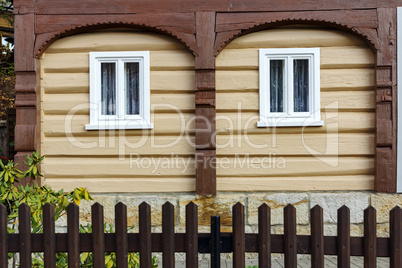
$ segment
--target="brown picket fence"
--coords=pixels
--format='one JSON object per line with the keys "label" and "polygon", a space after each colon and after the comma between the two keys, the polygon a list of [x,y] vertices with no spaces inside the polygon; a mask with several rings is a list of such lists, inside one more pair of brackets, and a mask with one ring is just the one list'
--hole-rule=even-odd
{"label": "brown picket fence", "polygon": [[338,267],[350,268],[350,256],[364,256],[364,267],[376,267],[376,257],[389,257],[391,267],[402,267],[402,210],[398,206],[390,211],[390,238],[376,237],[376,210],[369,206],[364,212],[364,237],[350,237],[350,210],[345,205],[338,210],[337,236],[324,236],[322,207],[316,206],[311,209],[311,235],[296,235],[296,209],[291,205],[284,207],[284,235],[271,234],[270,209],[266,204],[260,206],[258,212],[258,233],[245,233],[245,219],[244,206],[238,202],[233,208],[233,219],[232,232],[220,232],[220,216],[212,216],[211,221],[211,233],[198,233],[198,208],[193,202],[186,205],[186,220],[185,233],[175,233],[175,223],[174,206],[170,203],[165,203],[162,208],[162,233],[151,233],[151,206],[144,202],[139,207],[139,233],[127,233],[127,206],[119,202],[115,207],[115,233],[104,233],[103,207],[97,203],[92,206],[92,233],[79,233],[79,206],[70,203],[67,212],[67,233],[55,233],[54,207],[46,203],[43,213],[43,233],[31,234],[30,217],[30,207],[23,203],[19,209],[19,234],[7,234],[7,209],[0,205],[0,267],[7,267],[8,252],[20,252],[20,268],[32,268],[32,252],[44,252],[44,267],[56,267],[56,252],[68,252],[68,267],[80,267],[80,252],[93,252],[94,268],[105,267],[105,252],[115,252],[117,267],[127,267],[127,252],[140,252],[140,268],[151,268],[151,252],[162,252],[161,262],[164,268],[175,267],[175,252],[184,252],[186,256],[186,267],[198,267],[198,254],[211,254],[211,267],[215,268],[219,267],[221,253],[233,252],[233,268],[245,268],[245,252],[259,253],[259,268],[271,267],[271,253],[284,253],[284,263],[286,268],[297,268],[297,254],[311,254],[311,267],[323,268],[325,255],[336,255],[338,259]]}

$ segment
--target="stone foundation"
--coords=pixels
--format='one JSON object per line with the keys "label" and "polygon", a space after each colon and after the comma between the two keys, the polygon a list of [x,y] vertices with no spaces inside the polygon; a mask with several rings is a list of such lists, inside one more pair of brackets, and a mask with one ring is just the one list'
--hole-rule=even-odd
{"label": "stone foundation", "polygon": [[[258,232],[258,208],[263,202],[271,206],[271,222],[273,234],[283,234],[283,208],[289,203],[296,207],[297,221],[297,233],[303,235],[310,235],[310,209],[316,205],[320,205],[323,209],[324,221],[324,235],[336,235],[337,209],[344,205],[350,208],[351,236],[363,236],[363,212],[367,206],[372,205],[377,211],[377,236],[387,237],[389,233],[389,211],[396,205],[402,206],[402,195],[392,194],[378,194],[371,192],[277,192],[251,193],[234,193],[220,192],[216,197],[197,196],[193,194],[170,193],[166,194],[93,194],[94,201],[89,202],[83,201],[80,207],[80,224],[86,224],[91,222],[91,206],[94,202],[98,202],[104,206],[105,223],[114,223],[114,205],[121,201],[128,206],[128,226],[134,226],[132,231],[136,233],[138,226],[138,205],[144,201],[151,205],[152,213],[152,223],[153,231],[160,232],[162,219],[162,205],[166,202],[171,202],[175,207],[176,228],[178,232],[185,232],[185,206],[192,201],[199,206],[199,232],[209,232],[210,216],[215,215],[221,215],[222,232],[231,231],[232,215],[232,206],[238,202],[245,204],[246,232]],[[58,220],[58,228],[63,230],[66,226],[66,218]]]}

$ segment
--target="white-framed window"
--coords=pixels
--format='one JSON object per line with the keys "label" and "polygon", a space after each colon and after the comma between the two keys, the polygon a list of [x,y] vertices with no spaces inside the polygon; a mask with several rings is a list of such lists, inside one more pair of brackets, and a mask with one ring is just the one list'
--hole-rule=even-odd
{"label": "white-framed window", "polygon": [[150,61],[149,51],[130,51],[128,52],[90,52],[89,57],[90,65],[90,122],[86,127],[87,130],[111,129],[150,129],[154,127],[150,120]]}
{"label": "white-framed window", "polygon": [[259,89],[260,119],[256,126],[260,127],[275,127],[298,126],[322,126],[324,122],[320,120],[320,48],[277,48],[273,49],[259,49]]}

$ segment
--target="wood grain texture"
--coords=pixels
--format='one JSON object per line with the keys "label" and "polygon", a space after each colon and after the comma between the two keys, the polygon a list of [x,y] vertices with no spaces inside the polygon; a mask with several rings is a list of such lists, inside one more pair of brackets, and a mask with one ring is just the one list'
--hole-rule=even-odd
{"label": "wood grain texture", "polygon": [[374,175],[354,175],[332,176],[307,176],[303,177],[297,176],[287,176],[269,177],[269,173],[264,177],[247,176],[237,177],[230,176],[225,177],[218,174],[217,183],[217,191],[249,192],[262,191],[297,191],[318,191],[330,191],[369,190],[374,188]]}
{"label": "wood grain texture", "polygon": [[89,192],[110,193],[110,192],[117,193],[138,193],[177,192],[194,192],[196,187],[194,176],[188,177],[172,177],[162,176],[162,178],[158,177],[132,178],[118,177],[96,178],[75,178],[71,177],[67,178],[46,178],[45,183],[53,188],[51,189],[60,189],[62,188],[67,191],[71,191],[78,185],[87,188]]}
{"label": "wood grain texture", "polygon": [[[396,77],[396,14],[396,9],[388,8],[378,8],[378,17],[381,22],[378,29],[379,33],[378,38],[380,48],[377,54],[376,79],[377,89],[377,107],[378,111],[376,115],[377,124],[376,135],[381,138],[377,138],[376,159],[376,179],[375,190],[379,192],[388,192],[392,193],[396,192],[396,171],[397,161],[396,157],[397,117],[397,99],[392,96],[397,96]],[[388,98],[384,98],[383,93],[384,88],[390,92]]]}
{"label": "wood grain texture", "polygon": [[[311,190],[336,188],[340,189],[373,187],[373,181],[375,142],[374,136],[375,84],[374,54],[363,42],[354,36],[332,29],[304,25],[297,27],[291,26],[251,33],[237,38],[227,45],[217,57],[216,88],[217,126],[217,145],[218,167],[217,171],[218,189],[239,191],[243,189],[288,190]],[[259,119],[259,89],[258,48],[266,48],[275,47],[279,48],[290,47],[320,47],[321,54],[320,79],[321,117],[324,121],[324,127],[288,128],[257,128],[256,124]],[[355,162],[354,155],[367,156],[363,165],[357,164],[363,169],[352,171],[343,164]],[[247,167],[252,161],[261,163],[264,157],[271,156],[269,169]],[[275,168],[273,157],[279,157],[283,154],[287,166],[282,169]],[[330,160],[321,158],[324,154],[335,156],[337,164],[326,170],[322,169]],[[318,183],[318,178],[325,174],[333,178]],[[312,154],[324,161],[320,164],[313,164]],[[225,161],[229,163],[223,168],[219,163]],[[242,183],[239,176],[244,176],[247,183]],[[297,161],[305,161],[298,169]],[[302,185],[302,180],[306,178],[306,184]],[[252,157],[245,160],[247,153]],[[229,185],[231,175],[233,184]],[[255,187],[246,184],[258,184]],[[300,159],[291,158],[297,155]],[[339,181],[333,182],[336,177]],[[363,179],[364,183],[359,184]]]}
{"label": "wood grain texture", "polygon": [[[70,187],[69,179],[73,180],[84,178],[82,174],[71,172],[79,169],[79,163],[73,160],[79,155],[84,156],[81,163],[94,163],[87,173],[89,181],[81,180],[80,184],[85,184],[95,191],[105,192],[91,180],[94,174],[100,179],[121,178],[123,183],[118,187],[111,187],[118,192],[130,191],[139,192],[128,183],[138,180],[140,189],[155,192],[150,185],[157,183],[162,176],[183,192],[194,190],[195,167],[194,160],[194,134],[195,122],[194,117],[195,105],[194,101],[195,85],[194,57],[184,46],[174,39],[155,33],[143,31],[127,31],[119,30],[114,32],[106,31],[86,33],[61,39],[52,44],[41,58],[41,122],[41,154],[46,155],[48,161],[43,163],[42,169],[46,176],[46,181],[60,188]],[[88,108],[89,96],[89,51],[116,51],[149,50],[151,69],[151,119],[155,126],[152,130],[131,130],[122,132],[118,131],[85,131],[85,125],[89,123],[89,112]],[[130,168],[130,153],[136,153],[136,158],[148,156],[148,158],[159,162],[159,167],[148,163],[145,168],[141,164],[134,169]],[[106,156],[105,161],[111,161],[122,168],[121,172],[107,172],[106,168],[111,163],[96,165],[92,156]],[[184,164],[180,167],[173,167],[176,161]],[[59,164],[66,167],[70,165],[76,167],[63,169]],[[119,155],[126,158],[123,162],[119,160]],[[178,188],[176,183],[184,183]],[[62,168],[64,175],[57,170]],[[161,183],[165,188],[168,183]],[[88,148],[91,143],[96,146]],[[160,191],[164,188],[155,187]],[[76,105],[80,106],[70,111]],[[162,160],[165,166],[160,166]]]}
{"label": "wood grain texture", "polygon": [[[161,13],[141,14],[122,14],[118,16],[119,21],[127,24],[127,26],[139,24],[149,25],[155,27],[159,27],[171,29],[172,28],[185,33],[195,33],[195,18],[194,13],[171,13],[167,14],[162,11]],[[99,22],[99,15],[92,15],[70,14],[68,15],[53,16],[49,15],[38,15],[36,19],[38,27],[35,30],[36,34],[51,32],[56,32],[67,28],[95,24]],[[116,15],[111,14],[106,16],[106,14],[101,17],[105,21],[116,21]]]}
{"label": "wood grain texture", "polygon": [[217,24],[216,28],[217,32],[230,31],[240,29],[249,28],[263,23],[272,22],[286,18],[290,20],[307,20],[328,21],[346,24],[352,24],[358,27],[375,28],[379,25],[376,16],[376,9],[370,9],[368,10],[345,10],[344,12],[330,11],[325,10],[313,12],[309,11],[301,12],[270,12],[236,13],[226,12],[217,14]]}
{"label": "wood grain texture", "polygon": [[[360,1],[355,0],[351,1],[343,1],[335,3],[333,1],[325,0],[318,5],[314,2],[305,0],[297,2],[297,6],[294,1],[278,2],[272,0],[263,2],[257,1],[250,3],[246,3],[240,0],[236,0],[229,2],[217,2],[212,0],[208,0],[201,2],[193,0],[188,1],[184,5],[182,1],[176,0],[172,0],[160,2],[150,1],[138,5],[134,4],[130,1],[121,1],[115,0],[108,2],[110,7],[102,1],[91,3],[89,9],[89,4],[76,6],[74,3],[66,3],[60,0],[47,0],[36,3],[36,5],[32,3],[27,4],[28,11],[32,12],[34,5],[38,14],[84,14],[115,13],[127,14],[128,13],[145,13],[160,12],[172,13],[183,12],[192,12],[201,10],[228,11],[275,11],[298,10],[321,10],[324,6],[326,10],[338,10],[341,5],[345,9],[356,9],[386,7],[395,7],[400,3],[396,0],[391,0],[380,2],[372,0],[365,1],[364,4]],[[16,12],[26,12],[26,7],[21,8],[22,2],[16,6]]]}

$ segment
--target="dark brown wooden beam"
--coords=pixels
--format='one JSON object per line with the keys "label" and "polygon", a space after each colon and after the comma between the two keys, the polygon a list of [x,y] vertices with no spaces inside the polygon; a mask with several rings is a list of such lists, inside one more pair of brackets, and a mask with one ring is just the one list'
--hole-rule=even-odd
{"label": "dark brown wooden beam", "polygon": [[397,102],[396,71],[396,8],[379,8],[377,12],[379,24],[378,33],[378,42],[379,48],[377,52],[376,81],[376,156],[375,163],[375,191],[380,192],[385,192],[396,193],[396,150],[397,124]]}
{"label": "dark brown wooden beam", "polygon": [[15,0],[14,5],[16,13],[27,12],[42,14],[68,15],[75,14],[118,14],[141,13],[171,13],[215,11],[223,12],[266,11],[303,11],[326,10],[338,10],[342,9],[347,10],[353,9],[388,8],[400,5],[400,0],[388,0],[384,1],[372,0],[342,0],[338,1],[326,0],[322,0],[318,2],[309,0],[300,0],[278,1],[274,0],[258,1],[251,1],[237,0],[227,1],[205,0],[204,1],[192,0],[183,1],[179,0],[156,0],[142,1],[138,4],[130,0],[111,0],[95,1],[93,0],[84,2],[76,1],[50,0],[32,1],[34,0]]}
{"label": "dark brown wooden beam", "polygon": [[216,115],[215,98],[215,60],[214,53],[215,31],[215,12],[200,12],[196,14],[196,45],[197,45],[195,62],[196,82],[195,105],[196,103],[195,116],[196,114],[195,131],[196,155],[196,193],[202,195],[216,195],[216,169],[215,165],[216,153],[215,138],[216,126],[215,119]]}
{"label": "dark brown wooden beam", "polygon": [[[37,83],[35,59],[33,55],[33,50],[35,37],[34,32],[35,15],[31,14],[24,15],[15,15],[15,61],[16,83],[15,89],[16,91],[16,99],[15,103],[16,111],[15,142],[15,150],[18,152],[14,158],[15,162],[19,164],[18,167],[23,171],[26,166],[22,163],[26,160],[26,154],[30,154],[36,150],[36,124],[37,112],[36,107],[37,103],[36,96],[36,89]],[[25,184],[30,182],[30,178],[24,178],[21,182]]]}

